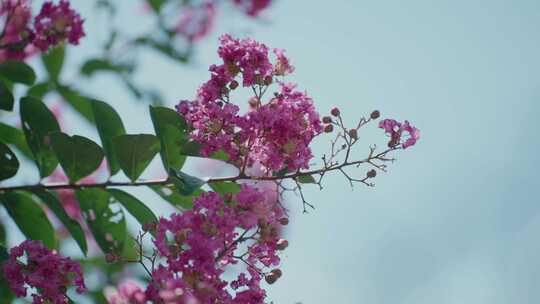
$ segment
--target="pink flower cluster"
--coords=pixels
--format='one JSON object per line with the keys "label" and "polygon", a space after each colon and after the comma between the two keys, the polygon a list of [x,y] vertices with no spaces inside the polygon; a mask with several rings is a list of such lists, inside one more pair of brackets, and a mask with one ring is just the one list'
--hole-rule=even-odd
{"label": "pink flower cluster", "polygon": [[[177,23],[174,30],[177,34],[185,38],[190,44],[208,35],[214,26],[219,8],[216,1],[208,0],[194,2],[192,3],[188,2],[182,5]],[[232,0],[234,5],[247,15],[254,18],[259,16],[261,12],[270,6],[272,0]]]}
{"label": "pink flower cluster", "polygon": [[[392,148],[401,145],[402,148],[405,149],[416,144],[419,139],[420,135],[420,130],[411,125],[407,120],[401,123],[393,119],[385,119],[379,122],[379,128],[384,129],[386,133],[390,135],[390,140],[387,145]],[[402,139],[403,133],[407,133],[408,135],[407,139],[403,143]]]}
{"label": "pink flower cluster", "polygon": [[72,44],[78,44],[80,39],[85,35],[83,28],[83,21],[78,13],[71,8],[69,2],[65,0],[61,0],[57,5],[49,1],[44,3],[39,14],[35,17],[32,25],[32,17],[31,8],[28,0],[3,0],[0,4],[0,17],[4,23],[3,35],[0,36],[0,61],[11,59],[21,60],[32,54],[36,48],[42,51],[47,51],[50,47],[55,46],[61,43],[65,40]]}
{"label": "pink flower cluster", "polygon": [[146,296],[143,289],[135,282],[131,280],[127,280],[119,285],[118,289],[112,288],[105,288],[105,297],[108,304],[146,304]]}
{"label": "pink flower cluster", "polygon": [[[229,156],[229,161],[239,167],[249,165],[260,164],[268,173],[286,168],[290,171],[308,167],[308,163],[312,156],[309,146],[314,137],[322,132],[322,125],[312,100],[306,93],[296,90],[296,85],[284,83],[274,78],[291,73],[294,69],[282,50],[273,50],[277,58],[274,64],[270,60],[268,47],[251,39],[235,39],[228,35],[223,35],[220,40],[221,44],[218,53],[224,63],[210,66],[211,79],[202,85],[197,92],[197,99],[193,101],[181,101],[176,107],[192,127],[191,137],[202,144],[202,156],[209,156],[213,153],[222,150]],[[242,86],[251,88],[255,95],[249,100],[250,108],[245,114],[240,114],[240,108],[230,102],[230,93],[240,85],[237,79],[242,77]],[[274,82],[277,82],[278,90],[264,103],[264,95]]]}
{"label": "pink flower cluster", "polygon": [[[278,239],[277,231],[280,225],[286,222],[281,206],[273,200],[266,199],[265,194],[252,186],[243,184],[239,193],[224,198],[214,192],[202,193],[194,202],[194,208],[181,214],[174,214],[169,219],[161,218],[157,227],[157,235],[154,243],[160,254],[166,258],[166,264],[158,267],[153,274],[153,280],[146,291],[147,299],[159,303],[221,303],[252,304],[263,303],[266,296],[265,292],[260,286],[261,279],[265,278],[267,282],[272,283],[282,274],[278,268],[264,274],[263,270],[279,265],[280,260],[276,251],[286,248],[286,241]],[[246,271],[241,272],[233,282],[227,282],[222,277],[228,266],[242,262],[246,265]]]}
{"label": "pink flower cluster", "polygon": [[44,247],[41,241],[26,240],[18,246],[12,248],[8,259],[4,265],[4,274],[12,290],[18,297],[22,297],[26,296],[28,286],[38,290],[40,294],[33,294],[33,304],[49,303],[56,304],[63,304],[68,303],[68,299],[66,295],[66,291],[69,286],[73,284],[77,286],[77,292],[81,293],[86,290],[80,265],[68,258],[60,256],[59,254]]}

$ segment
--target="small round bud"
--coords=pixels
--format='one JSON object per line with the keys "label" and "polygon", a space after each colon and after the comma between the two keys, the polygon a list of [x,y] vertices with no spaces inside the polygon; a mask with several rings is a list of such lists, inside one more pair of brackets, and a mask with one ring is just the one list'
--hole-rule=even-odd
{"label": "small round bud", "polygon": [[340,115],[340,110],[336,107],[334,107],[331,111],[331,115],[335,116],[336,117]]}
{"label": "small round bud", "polygon": [[284,239],[281,239],[277,241],[276,248],[281,251],[286,249],[288,246],[288,241]]}
{"label": "small round bud", "polygon": [[325,116],[322,118],[322,122],[326,124],[328,124],[332,122],[332,118],[329,116]]}
{"label": "small round bud", "polygon": [[148,232],[155,230],[156,226],[157,225],[153,222],[149,222],[142,225],[142,227],[143,231]]}
{"label": "small round bud", "polygon": [[223,102],[221,101],[219,101],[215,103],[221,108],[222,106],[223,108]]}
{"label": "small round bud", "polygon": [[255,83],[262,85],[264,81],[263,77],[261,76],[263,75],[257,74],[255,76]]}
{"label": "small round bud", "polygon": [[268,86],[272,84],[273,80],[273,77],[269,75],[268,75],[266,76],[265,76],[264,80],[264,84]]}
{"label": "small round bud", "polygon": [[176,243],[179,244],[183,244],[184,240],[185,242],[186,237],[185,233],[181,232],[177,232],[175,235],[175,239],[174,237]]}
{"label": "small round bud", "polygon": [[377,110],[373,111],[370,115],[371,119],[376,119],[380,117],[380,112]]}
{"label": "small round bud", "polygon": [[234,80],[229,84],[229,88],[232,90],[235,90],[239,85],[238,81]]}
{"label": "small round bud", "polygon": [[106,253],[105,259],[107,263],[113,263],[117,261],[117,256],[113,253],[108,253],[107,255]]}
{"label": "small round bud", "polygon": [[330,133],[333,132],[333,125],[329,124],[330,125],[326,125],[324,128],[324,132],[326,133]]}
{"label": "small round bud", "polygon": [[251,98],[250,99],[248,102],[251,108],[256,108],[259,103],[258,99],[255,97]]}
{"label": "small round bud", "polygon": [[278,268],[275,269],[270,272],[274,274],[278,277],[279,279],[282,275],[282,271]]}
{"label": "small round bud", "polygon": [[366,175],[367,175],[368,178],[372,178],[376,177],[377,173],[375,169],[371,169],[373,170],[368,171]]}
{"label": "small round bud", "polygon": [[357,130],[356,129],[352,129],[348,131],[349,136],[353,139],[355,140],[359,138],[358,137]]}
{"label": "small round bud", "polygon": [[224,201],[227,202],[231,202],[233,198],[233,194],[231,193],[225,193],[224,197]]}
{"label": "small round bud", "polygon": [[265,281],[269,284],[274,284],[277,280],[279,277],[273,272],[270,273],[265,276]]}
{"label": "small round bud", "polygon": [[289,223],[289,219],[285,217],[280,219],[279,218],[279,223],[284,226],[288,225]]}

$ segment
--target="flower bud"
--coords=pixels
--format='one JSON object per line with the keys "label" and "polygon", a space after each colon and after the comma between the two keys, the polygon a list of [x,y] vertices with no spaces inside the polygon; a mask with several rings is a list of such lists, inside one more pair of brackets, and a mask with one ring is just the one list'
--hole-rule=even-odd
{"label": "flower bud", "polygon": [[174,238],[176,243],[180,245],[185,241],[186,237],[185,233],[182,231],[180,231],[175,234],[175,238]]}
{"label": "flower bud", "polygon": [[156,224],[153,222],[149,222],[142,225],[142,230],[146,232],[148,232],[152,231],[156,229]]}
{"label": "flower bud", "polygon": [[277,280],[280,277],[273,271],[271,272],[265,276],[265,281],[269,284],[274,284]]}
{"label": "flower bud", "polygon": [[284,239],[281,239],[277,241],[276,248],[281,251],[286,249],[288,246],[288,241]]}
{"label": "flower bud", "polygon": [[273,80],[273,77],[269,75],[268,75],[266,76],[265,76],[264,80],[264,84],[268,86],[272,84]]}
{"label": "flower bud", "polygon": [[366,175],[367,175],[368,178],[372,178],[376,177],[377,173],[375,169],[371,169],[373,170],[368,171]]}
{"label": "flower bud", "polygon": [[231,90],[235,90],[239,85],[238,81],[234,80],[229,84],[230,91]]}
{"label": "flower bud", "polygon": [[278,268],[275,269],[270,272],[274,274],[278,277],[279,279],[282,275],[282,271]]}
{"label": "flower bud", "polygon": [[376,119],[380,117],[380,112],[377,110],[373,111],[370,115],[371,119]]}
{"label": "flower bud", "polygon": [[330,125],[326,125],[324,128],[324,132],[326,133],[330,133],[333,132],[333,125],[329,124]]}
{"label": "flower bud", "polygon": [[289,219],[285,217],[280,219],[279,218],[279,223],[284,226],[288,225],[289,221]]}
{"label": "flower bud", "polygon": [[331,111],[331,115],[335,116],[336,117],[340,115],[340,110],[336,107],[334,107]]}
{"label": "flower bud", "polygon": [[322,118],[322,122],[326,124],[328,124],[332,122],[332,118],[329,116],[325,116]]}
{"label": "flower bud", "polygon": [[353,139],[355,140],[359,138],[358,137],[357,130],[356,129],[352,129],[348,131],[349,136]]}
{"label": "flower bud", "polygon": [[113,253],[108,253],[107,255],[106,253],[105,259],[107,263],[113,263],[117,261],[118,257]]}

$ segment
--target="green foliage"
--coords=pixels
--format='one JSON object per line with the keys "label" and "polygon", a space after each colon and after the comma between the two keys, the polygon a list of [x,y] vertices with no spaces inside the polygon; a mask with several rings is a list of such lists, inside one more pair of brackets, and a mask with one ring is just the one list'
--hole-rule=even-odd
{"label": "green foliage", "polygon": [[111,175],[116,174],[120,168],[113,149],[113,138],[125,134],[125,129],[120,117],[114,109],[108,104],[104,102],[96,100],[92,100],[92,106],[93,114],[96,121],[96,126],[106,155],[109,168]]}
{"label": "green foliage", "polygon": [[19,166],[19,162],[16,156],[5,143],[0,142],[0,181],[6,179],[13,177],[17,173]]}
{"label": "green foliage", "polygon": [[42,62],[48,74],[50,79],[54,81],[57,81],[62,70],[64,64],[65,56],[65,49],[63,45],[54,48],[45,53],[41,56]]}
{"label": "green foliage", "polygon": [[68,177],[71,183],[75,183],[84,177],[88,176],[96,170],[102,162],[104,155],[101,147],[88,138],[76,135],[71,137],[69,135],[59,132],[51,133],[51,143],[54,151],[64,171]]}
{"label": "green foliage", "polygon": [[46,215],[39,205],[32,199],[32,197],[22,192],[10,192],[0,195],[0,200],[10,216],[14,221],[22,232],[28,239],[39,240],[43,241],[44,245],[51,249],[56,248],[56,240],[54,230]]}
{"label": "green foliage", "polygon": [[98,72],[104,72],[125,73],[129,73],[133,72],[134,66],[126,64],[115,64],[108,60],[100,59],[91,59],[86,61],[81,68],[81,74],[87,76],[91,76]]}
{"label": "green foliage", "polygon": [[7,86],[5,82],[0,79],[0,109],[2,110],[11,111],[13,110],[14,102],[14,98],[10,88]]}
{"label": "green foliage", "polygon": [[44,103],[37,99],[30,97],[23,97],[20,102],[20,112],[24,133],[29,147],[32,152],[35,161],[39,169],[40,177],[45,177],[50,175],[56,167],[58,163],[56,156],[50,144],[50,133],[59,132],[60,128],[53,113],[48,109]]}
{"label": "green foliage", "polygon": [[186,156],[182,152],[182,147],[186,141],[184,140],[187,125],[183,117],[173,110],[165,107],[154,107],[150,106],[150,113],[156,134],[160,140],[161,146],[161,156],[165,170],[172,168],[179,170],[182,168],[186,160]]}
{"label": "green foliage", "polygon": [[122,204],[127,211],[141,224],[141,226],[147,223],[157,223],[157,217],[153,214],[152,210],[134,196],[128,193],[118,189],[108,189],[109,193],[121,204]]}
{"label": "green foliage", "polygon": [[296,180],[300,183],[306,184],[309,183],[316,183],[316,182],[315,178],[311,175],[302,175],[296,178]]}
{"label": "green foliage", "polygon": [[32,153],[27,145],[25,137],[23,132],[19,129],[5,124],[0,122],[0,141],[4,142],[4,143],[13,145],[22,153],[28,158],[32,159]]}
{"label": "green foliage", "polygon": [[79,223],[68,215],[64,209],[61,202],[58,199],[55,194],[47,191],[41,190],[34,190],[33,193],[49,208],[62,223],[64,226],[70,233],[80,248],[84,255],[86,255],[88,250],[85,235],[83,230]]}
{"label": "green foliage", "polygon": [[206,182],[205,180],[189,175],[177,170],[171,168],[169,171],[169,177],[179,191],[181,195],[188,196],[204,185]]}
{"label": "green foliage", "polygon": [[27,64],[21,61],[15,61],[9,60],[0,64],[0,75],[9,80],[15,83],[19,83],[27,85],[32,85],[36,79],[36,75],[32,68]]}
{"label": "green foliage", "polygon": [[92,111],[91,98],[85,97],[79,92],[72,88],[64,85],[60,85],[56,88],[58,92],[70,106],[85,118],[89,122],[93,124],[95,122]]}
{"label": "green foliage", "polygon": [[198,197],[201,193],[205,192],[199,188],[189,195],[183,195],[179,193],[175,186],[167,185],[159,186],[161,185],[153,185],[149,187],[151,189],[162,198],[174,206],[183,209],[189,209],[193,208],[193,202],[194,198]]}
{"label": "green foliage", "polygon": [[123,211],[119,204],[112,201],[112,195],[104,189],[90,188],[76,191],[76,196],[80,204],[85,219],[96,241],[104,253],[121,253],[124,247],[127,235],[125,216]]}
{"label": "green foliage", "polygon": [[124,135],[118,136],[113,139],[113,148],[117,159],[122,170],[131,181],[135,181],[142,173],[154,157],[160,150],[159,140],[153,135],[145,134],[139,134],[137,135]]}
{"label": "green foliage", "polygon": [[223,196],[227,193],[235,194],[239,192],[240,192],[240,187],[241,186],[236,183],[232,182],[212,182],[208,184],[212,190],[218,193]]}

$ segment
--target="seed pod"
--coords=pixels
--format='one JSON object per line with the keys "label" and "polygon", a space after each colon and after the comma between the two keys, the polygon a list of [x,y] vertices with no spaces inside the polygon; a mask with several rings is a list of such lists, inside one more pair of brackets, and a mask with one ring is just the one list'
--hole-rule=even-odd
{"label": "seed pod", "polygon": [[329,124],[330,125],[326,125],[324,129],[325,134],[326,133],[330,133],[333,132],[333,125]]}
{"label": "seed pod", "polygon": [[340,110],[336,107],[334,107],[331,111],[331,115],[336,116],[334,117],[338,117],[340,114]]}
{"label": "seed pod", "polygon": [[280,239],[280,241],[279,239],[276,245],[276,248],[281,251],[286,249],[288,246],[288,241],[284,239]]}
{"label": "seed pod", "polygon": [[265,276],[265,281],[269,284],[274,284],[277,280],[279,277],[273,272],[270,273]]}
{"label": "seed pod", "polygon": [[377,110],[373,111],[370,115],[371,119],[376,119],[380,117],[380,112]]}
{"label": "seed pod", "polygon": [[328,124],[332,122],[332,118],[329,116],[324,116],[322,120],[324,122],[322,123]]}
{"label": "seed pod", "polygon": [[272,84],[273,80],[273,77],[269,75],[268,75],[266,76],[265,76],[264,80],[264,84],[268,86]]}
{"label": "seed pod", "polygon": [[376,177],[377,173],[375,169],[371,169],[373,170],[368,171],[366,175],[367,175],[368,178],[372,178]]}
{"label": "seed pod", "polygon": [[239,85],[238,81],[234,80],[229,84],[229,88],[232,90],[235,90]]}
{"label": "seed pod", "polygon": [[357,131],[356,129],[352,129],[348,131],[348,133],[351,138],[356,140],[357,138],[358,140],[358,136]]}
{"label": "seed pod", "polygon": [[285,226],[289,224],[289,219],[285,217],[283,219],[282,217],[279,221],[280,224],[284,226]]}

